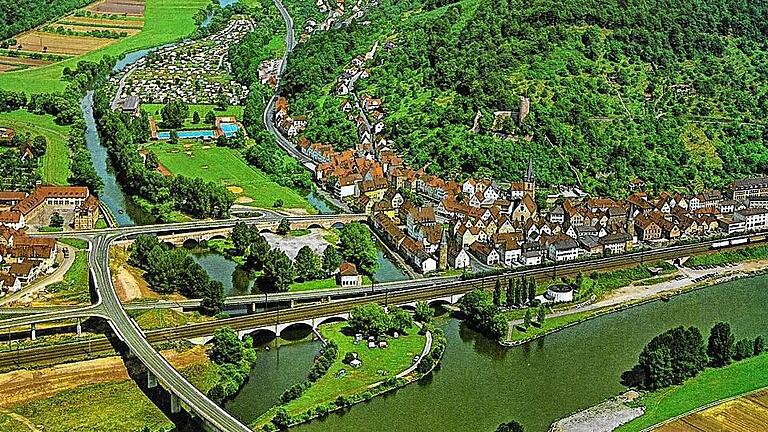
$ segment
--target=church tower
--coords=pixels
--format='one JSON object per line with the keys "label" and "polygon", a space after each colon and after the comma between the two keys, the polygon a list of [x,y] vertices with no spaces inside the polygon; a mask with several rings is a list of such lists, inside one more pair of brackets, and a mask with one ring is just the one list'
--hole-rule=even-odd
{"label": "church tower", "polygon": [[439,246],[438,255],[439,253],[438,262],[438,270],[446,270],[448,267],[448,241],[447,234],[448,228],[443,228],[442,232],[441,241]]}
{"label": "church tower", "polygon": [[535,197],[536,181],[532,163],[532,159],[529,158],[529,162],[528,166],[523,182],[524,190],[532,196],[530,197]]}

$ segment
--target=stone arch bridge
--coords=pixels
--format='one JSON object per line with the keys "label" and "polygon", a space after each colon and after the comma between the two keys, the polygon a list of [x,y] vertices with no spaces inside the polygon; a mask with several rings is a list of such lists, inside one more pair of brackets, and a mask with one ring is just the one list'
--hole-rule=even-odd
{"label": "stone arch bridge", "polygon": [[[158,237],[161,241],[176,247],[184,245],[195,246],[201,242],[216,239],[223,239],[227,237],[231,234],[233,227],[214,228],[209,228],[203,227],[192,230],[186,230],[179,232],[172,232],[160,234]],[[311,216],[289,217],[284,218],[290,222],[291,229],[303,229],[320,228],[325,229],[340,228],[349,223],[354,222],[363,222],[367,221],[367,215],[363,214],[340,214],[338,215],[317,215]],[[282,218],[272,218],[254,222],[248,224],[257,228],[262,232],[276,232]]]}

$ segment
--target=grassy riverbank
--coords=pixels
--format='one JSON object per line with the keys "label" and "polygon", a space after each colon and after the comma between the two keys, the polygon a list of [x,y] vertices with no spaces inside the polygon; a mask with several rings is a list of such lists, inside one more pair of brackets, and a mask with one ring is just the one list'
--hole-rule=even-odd
{"label": "grassy riverbank", "polygon": [[[341,398],[348,398],[373,389],[372,385],[392,378],[412,365],[414,356],[422,354],[427,338],[419,333],[419,328],[414,326],[405,334],[396,339],[388,338],[388,348],[368,348],[365,340],[355,345],[354,337],[343,333],[348,323],[337,323],[321,326],[318,331],[328,341],[336,342],[338,349],[338,358],[331,366],[326,374],[317,381],[298,398],[282,406],[291,418],[311,412],[327,412],[330,404]],[[344,355],[349,352],[355,352],[363,364],[358,368],[353,368],[343,363]],[[259,427],[268,423],[277,412],[278,407],[274,407],[254,422]]]}
{"label": "grassy riverbank", "polygon": [[768,258],[768,246],[757,246],[731,251],[726,251],[709,254],[693,256],[684,264],[689,267],[712,265],[721,265],[731,263],[737,263],[747,261],[764,259]]}
{"label": "grassy riverbank", "polygon": [[638,431],[712,403],[766,387],[768,387],[768,354],[764,354],[757,357],[750,358],[719,369],[708,369],[697,376],[688,380],[684,384],[644,394],[636,403],[645,407],[646,411],[643,415],[616,429],[616,432],[629,432]]}

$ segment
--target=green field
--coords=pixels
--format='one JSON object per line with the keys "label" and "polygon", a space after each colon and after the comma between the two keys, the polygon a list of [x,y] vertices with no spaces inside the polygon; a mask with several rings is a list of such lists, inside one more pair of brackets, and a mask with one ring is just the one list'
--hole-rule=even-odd
{"label": "green field", "polygon": [[[307,291],[314,290],[338,288],[335,277],[331,277],[329,278],[316,280],[303,282],[296,282],[291,285],[289,291],[294,292]],[[362,285],[370,285],[372,280],[367,276],[363,276]]]}
{"label": "green field", "polygon": [[[57,125],[51,115],[36,115],[24,110],[18,110],[10,112],[0,113],[0,126],[9,127],[21,133],[45,136],[48,142],[46,153],[43,157],[40,166],[42,179],[45,184],[60,185],[67,185],[71,173],[69,169],[69,150],[67,142],[70,127]],[[1,83],[0,88],[5,88]],[[3,75],[0,74],[0,81]]]}
{"label": "green field", "polygon": [[19,405],[11,408],[12,411],[27,418],[41,429],[50,432],[65,432],[90,430],[111,431],[140,431],[145,425],[152,430],[171,430],[174,426],[157,407],[144,394],[132,380],[123,382],[91,385],[62,392],[48,398]]}
{"label": "green field", "polygon": [[148,48],[172,42],[193,32],[195,28],[194,16],[196,12],[208,4],[209,0],[146,0],[145,17],[143,30],[136,35],[125,38],[114,44],[87,54],[39,68],[0,74],[0,88],[17,91],[21,90],[30,93],[50,92],[63,90],[66,84],[61,78],[62,72],[65,67],[75,68],[79,60],[99,61],[105,54],[118,57],[127,52]]}
{"label": "green field", "polygon": [[171,173],[194,177],[199,177],[205,180],[217,182],[228,187],[238,187],[243,189],[242,193],[238,193],[239,203],[264,208],[271,208],[277,199],[282,200],[284,208],[298,208],[303,209],[310,213],[317,213],[315,209],[301,196],[297,192],[273,182],[264,174],[254,169],[245,162],[236,151],[231,149],[206,145],[196,142],[184,142],[177,145],[172,145],[168,143],[154,143],[148,148],[156,153],[160,161]]}
{"label": "green field", "polygon": [[75,257],[73,264],[65,274],[63,281],[51,285],[46,288],[46,292],[53,295],[46,301],[57,304],[81,304],[90,303],[89,278],[87,262],[88,254],[86,251],[77,251]]}
{"label": "green field", "polygon": [[768,355],[765,354],[744,360],[719,369],[708,369],[681,385],[668,388],[645,394],[637,402],[646,407],[646,412],[641,416],[615,430],[617,432],[639,431],[666,420],[689,412],[695,409],[720,400],[729,398],[768,386]]}
{"label": "green field", "polygon": [[[208,111],[213,111],[217,117],[230,116],[235,116],[240,121],[243,115],[244,106],[228,106],[224,111],[217,111],[214,105],[203,105],[189,105],[189,116],[185,122],[183,129],[213,129],[212,125],[204,123],[205,116]],[[162,104],[142,104],[141,109],[154,117],[160,127],[161,120],[160,111],[163,106]],[[195,123],[191,120],[194,112],[199,114],[201,122]]]}
{"label": "green field", "polygon": [[[339,349],[339,357],[326,374],[304,393],[300,398],[290,402],[285,406],[287,411],[293,415],[301,413],[316,405],[333,401],[340,395],[353,395],[364,391],[371,385],[395,376],[412,365],[413,356],[422,354],[426,338],[418,333],[419,329],[414,326],[404,335],[397,339],[389,338],[389,348],[384,349],[376,348],[370,350],[364,342],[354,345],[353,337],[344,335],[341,330],[346,327],[346,322],[320,326],[319,331],[326,340],[337,342]],[[342,363],[343,358],[347,352],[356,352],[362,362],[362,367],[355,369]],[[340,378],[335,377],[342,368],[346,371],[346,375]],[[377,372],[384,371],[383,375]]]}

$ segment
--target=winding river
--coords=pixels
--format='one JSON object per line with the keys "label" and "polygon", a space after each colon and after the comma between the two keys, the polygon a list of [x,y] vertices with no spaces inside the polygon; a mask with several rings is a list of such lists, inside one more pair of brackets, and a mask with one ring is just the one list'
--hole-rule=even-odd
{"label": "winding river", "polygon": [[[620,374],[634,364],[641,349],[654,336],[677,325],[698,326],[705,335],[716,321],[729,321],[737,338],[768,334],[768,321],[764,318],[768,305],[768,275],[726,283],[674,297],[668,302],[654,302],[595,319],[516,348],[503,348],[479,335],[453,318],[442,321],[448,341],[448,347],[440,370],[420,382],[354,407],[342,414],[331,414],[326,418],[295,428],[301,432],[331,431],[338,432],[383,431],[457,432],[476,431],[493,431],[498,424],[513,419],[520,421],[529,432],[544,432],[557,419],[595,404],[622,391],[624,387],[619,382]],[[253,371],[249,385],[226,407],[235,415],[246,421],[255,419],[277,400],[280,393],[292,383],[302,381],[308,370],[297,366],[311,360],[317,350],[312,341],[281,348],[278,352],[259,353],[267,358]]]}

